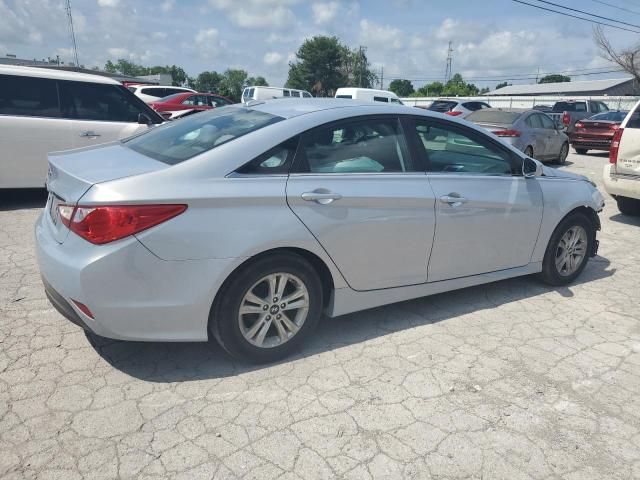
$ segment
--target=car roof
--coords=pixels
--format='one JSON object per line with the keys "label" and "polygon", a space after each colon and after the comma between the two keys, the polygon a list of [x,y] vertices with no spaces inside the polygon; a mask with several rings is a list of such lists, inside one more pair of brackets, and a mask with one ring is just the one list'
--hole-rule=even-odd
{"label": "car roof", "polygon": [[111,85],[122,85],[121,83],[111,78],[100,75],[94,75],[90,73],[85,73],[71,72],[63,70],[58,70],[51,68],[26,67],[17,65],[0,65],[0,75],[15,75],[23,77],[48,78],[55,80],[73,80],[77,82],[104,83]]}
{"label": "car roof", "polygon": [[477,110],[477,112],[485,112],[498,111],[510,113],[523,113],[530,112],[541,113],[545,113],[534,109],[524,108],[486,108],[488,109]]}
{"label": "car roof", "polygon": [[[350,99],[328,98],[284,98],[280,99],[272,99],[261,101],[252,101],[242,104],[236,104],[235,107],[247,107],[259,111],[282,117],[287,119],[302,115],[334,109],[346,108],[363,110],[362,114],[405,113],[420,113],[416,111],[411,107],[398,104],[393,104]],[[407,108],[412,111],[407,112]]]}

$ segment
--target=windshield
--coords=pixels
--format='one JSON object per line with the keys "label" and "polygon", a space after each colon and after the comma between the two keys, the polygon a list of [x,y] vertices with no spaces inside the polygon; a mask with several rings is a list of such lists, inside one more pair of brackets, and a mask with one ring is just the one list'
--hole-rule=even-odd
{"label": "windshield", "polygon": [[175,165],[241,136],[282,120],[284,118],[246,108],[230,107],[221,107],[210,111],[185,118],[123,141],[125,146],[137,152],[170,165]]}
{"label": "windshield", "polygon": [[521,112],[516,112],[493,110],[479,110],[469,114],[466,118],[466,120],[476,123],[505,124],[512,124],[521,116]]}
{"label": "windshield", "polygon": [[552,111],[557,113],[558,112],[565,112],[563,111],[572,112],[587,112],[586,102],[557,102],[553,107]]}
{"label": "windshield", "polygon": [[609,111],[611,112],[600,113],[592,116],[588,120],[605,120],[618,122],[622,122],[626,116],[628,112],[626,111]]}
{"label": "windshield", "polygon": [[429,110],[439,112],[446,112],[450,111],[457,106],[457,102],[451,101],[439,101],[435,100],[427,109]]}

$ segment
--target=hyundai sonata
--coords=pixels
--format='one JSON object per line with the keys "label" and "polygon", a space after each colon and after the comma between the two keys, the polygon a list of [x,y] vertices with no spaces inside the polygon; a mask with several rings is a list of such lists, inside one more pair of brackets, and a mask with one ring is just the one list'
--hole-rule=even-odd
{"label": "hyundai sonata", "polygon": [[535,273],[554,286],[573,282],[597,250],[598,215],[604,199],[588,179],[544,167],[496,137],[467,122],[408,107],[329,99],[278,100],[221,107],[116,143],[49,155],[48,204],[36,224],[37,255],[48,299],[65,317],[98,335],[123,340],[162,341],[206,341],[212,335],[229,354],[261,363],[283,357],[310,337],[322,313],[333,316],[459,288]]}

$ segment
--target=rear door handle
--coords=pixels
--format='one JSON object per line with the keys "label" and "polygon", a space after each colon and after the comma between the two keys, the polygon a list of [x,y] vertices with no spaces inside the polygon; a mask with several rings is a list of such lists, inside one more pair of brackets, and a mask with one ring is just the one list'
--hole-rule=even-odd
{"label": "rear door handle", "polygon": [[306,192],[301,194],[302,199],[306,201],[315,201],[316,203],[325,205],[330,203],[336,200],[339,200],[343,197],[340,194],[331,192],[323,191],[313,191],[311,192]]}
{"label": "rear door handle", "polygon": [[89,138],[102,136],[100,134],[93,131],[84,131],[79,134],[80,137],[84,137]]}
{"label": "rear door handle", "polygon": [[469,201],[465,198],[456,193],[449,193],[451,194],[441,196],[440,198],[440,202],[443,203],[448,204],[455,207],[463,204]]}

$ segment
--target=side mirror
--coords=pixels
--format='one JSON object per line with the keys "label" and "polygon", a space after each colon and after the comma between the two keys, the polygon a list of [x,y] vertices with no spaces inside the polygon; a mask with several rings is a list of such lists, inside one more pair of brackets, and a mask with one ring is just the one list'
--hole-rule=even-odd
{"label": "side mirror", "polygon": [[530,178],[542,176],[543,172],[543,168],[542,163],[532,158],[526,157],[523,162],[522,168],[523,176],[526,178]]}
{"label": "side mirror", "polygon": [[138,122],[139,124],[148,125],[152,124],[152,120],[151,119],[147,114],[143,113],[139,113],[138,118]]}

